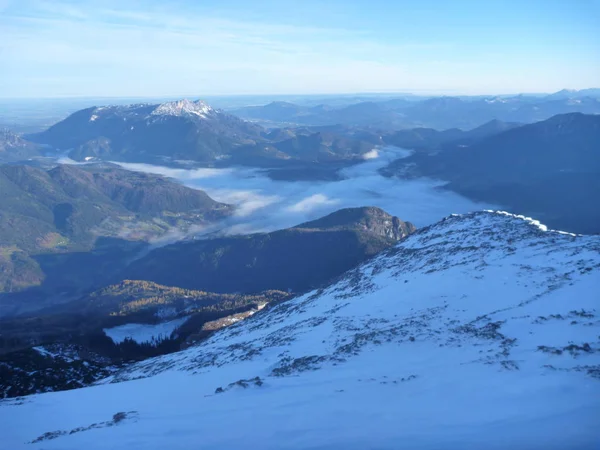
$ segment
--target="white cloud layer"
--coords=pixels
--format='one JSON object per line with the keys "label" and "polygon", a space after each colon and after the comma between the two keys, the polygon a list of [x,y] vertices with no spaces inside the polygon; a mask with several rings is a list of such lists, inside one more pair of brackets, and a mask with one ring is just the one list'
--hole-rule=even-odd
{"label": "white cloud layer", "polygon": [[193,169],[189,170],[168,168],[154,165],[120,163],[125,168],[173,177],[188,186],[205,190],[213,199],[237,205],[238,213],[217,227],[211,227],[207,232],[213,233],[217,229],[224,234],[242,234],[275,230],[289,227],[321,217],[338,209],[347,207],[378,206],[403,220],[410,221],[421,227],[432,223],[452,213],[459,213],[490,208],[497,209],[495,205],[475,203],[459,195],[441,188],[443,183],[430,179],[404,180],[382,177],[377,170],[396,158],[408,155],[407,151],[391,147],[380,150],[379,156],[343,170],[344,179],[338,181],[316,182],[292,182],[271,180],[259,170],[248,168],[216,169],[215,176],[205,177],[203,170]]}

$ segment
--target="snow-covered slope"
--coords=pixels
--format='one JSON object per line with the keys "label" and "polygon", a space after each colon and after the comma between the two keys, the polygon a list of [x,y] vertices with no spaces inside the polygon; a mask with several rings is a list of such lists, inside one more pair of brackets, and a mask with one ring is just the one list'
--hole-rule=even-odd
{"label": "snow-covered slope", "polygon": [[[100,448],[179,449],[199,448],[340,449],[439,449],[577,449],[598,448],[600,432],[600,237],[549,232],[537,222],[503,213],[481,212],[451,217],[419,231],[326,288],[268,308],[249,319],[229,327],[196,347],[136,364],[94,387],[3,401],[0,407],[0,421],[4,426],[1,448],[88,449]],[[24,444],[41,437],[37,444]]]}

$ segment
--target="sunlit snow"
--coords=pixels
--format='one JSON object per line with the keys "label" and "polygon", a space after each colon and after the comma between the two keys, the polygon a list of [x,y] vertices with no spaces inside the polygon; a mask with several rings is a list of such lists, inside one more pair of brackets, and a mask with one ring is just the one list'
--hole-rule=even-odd
{"label": "sunlit snow", "polygon": [[[595,449],[600,441],[600,342],[598,293],[600,286],[600,237],[567,235],[545,230],[534,221],[504,213],[481,212],[449,217],[414,234],[327,287],[266,309],[213,335],[209,340],[183,351],[136,363],[93,387],[8,400],[0,404],[0,422],[3,426],[1,448],[88,449],[224,449],[247,448],[276,449],[444,449],[459,450],[552,449]],[[92,424],[108,424],[118,413],[125,413],[120,423],[93,428]],[[54,432],[35,445],[27,443]]]}

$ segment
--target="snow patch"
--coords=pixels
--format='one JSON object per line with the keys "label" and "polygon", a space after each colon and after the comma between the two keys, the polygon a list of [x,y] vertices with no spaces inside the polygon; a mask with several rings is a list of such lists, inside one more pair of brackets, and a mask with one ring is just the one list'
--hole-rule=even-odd
{"label": "snow patch", "polygon": [[144,324],[132,323],[102,330],[106,335],[112,339],[115,344],[121,343],[127,339],[131,339],[140,344],[145,343],[157,343],[163,340],[169,339],[172,333],[179,327],[189,319],[189,317],[185,317],[157,324]]}
{"label": "snow patch", "polygon": [[153,116],[177,116],[194,115],[202,118],[206,118],[208,114],[212,114],[215,110],[207,104],[201,100],[191,101],[185,99],[177,101],[164,103],[158,106],[151,114]]}

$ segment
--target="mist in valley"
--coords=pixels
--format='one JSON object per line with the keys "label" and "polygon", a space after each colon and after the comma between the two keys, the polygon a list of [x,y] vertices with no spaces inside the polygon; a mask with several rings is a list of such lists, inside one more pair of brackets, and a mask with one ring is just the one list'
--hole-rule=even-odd
{"label": "mist in valley", "polygon": [[[216,225],[193,231],[197,237],[212,234],[247,234],[257,232],[266,232],[291,227],[326,215],[342,208],[366,206],[377,206],[405,221],[409,221],[420,227],[429,225],[453,213],[463,213],[477,210],[499,208],[494,205],[474,202],[453,192],[443,189],[444,181],[421,178],[413,179],[386,178],[380,174],[379,170],[394,160],[409,155],[409,151],[394,147],[386,147],[369,153],[365,162],[342,169],[340,173],[342,179],[334,181],[283,181],[270,179],[264,170],[245,167],[184,169],[137,163],[118,163],[121,167],[131,170],[163,175],[177,180],[187,186],[204,190],[215,200],[235,205],[236,209],[234,216]],[[179,236],[171,235],[160,242],[172,241]]]}

